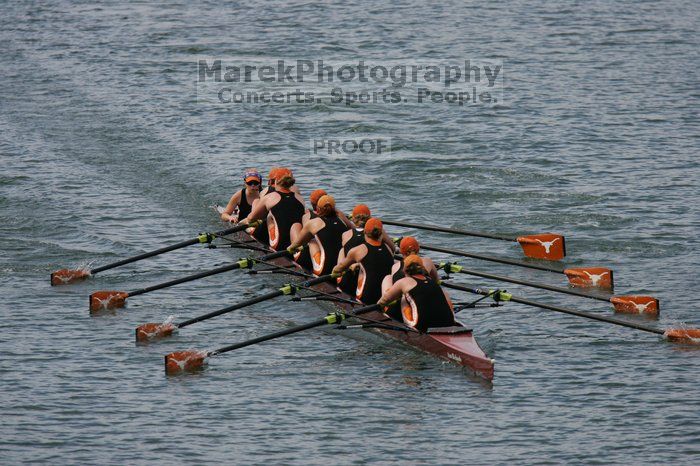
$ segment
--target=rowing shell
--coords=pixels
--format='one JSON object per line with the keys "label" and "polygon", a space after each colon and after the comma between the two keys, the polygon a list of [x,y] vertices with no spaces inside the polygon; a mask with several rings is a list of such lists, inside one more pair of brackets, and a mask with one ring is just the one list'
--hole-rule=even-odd
{"label": "rowing shell", "polygon": [[[394,327],[399,327],[404,329],[376,328],[376,327],[364,329],[404,343],[409,346],[471,370],[477,375],[489,381],[493,379],[494,373],[494,360],[488,357],[476,341],[471,328],[466,327],[459,323],[450,327],[428,329],[427,333],[419,333],[410,329],[403,324],[391,320],[386,322],[387,316],[377,310],[362,316],[372,321],[383,321]],[[328,300],[319,301],[326,307],[330,307],[330,311],[352,314],[353,305],[347,302]],[[267,247],[243,231],[227,237],[234,241],[258,248]],[[320,292],[330,294],[342,300],[353,300],[353,298],[341,292],[328,282],[314,287]],[[275,265],[308,274],[310,273],[288,258],[279,258],[272,261]]]}

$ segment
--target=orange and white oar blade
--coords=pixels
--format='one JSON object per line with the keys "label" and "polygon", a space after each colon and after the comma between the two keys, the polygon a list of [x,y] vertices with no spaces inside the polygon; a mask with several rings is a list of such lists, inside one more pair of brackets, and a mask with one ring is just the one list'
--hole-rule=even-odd
{"label": "orange and white oar blade", "polygon": [[176,329],[176,326],[168,322],[163,323],[148,323],[138,326],[135,331],[136,342],[143,343],[171,336]]}
{"label": "orange and white oar blade", "polygon": [[664,332],[664,336],[670,341],[688,343],[700,344],[700,329],[682,329],[669,329]]}
{"label": "orange and white oar blade", "polygon": [[198,350],[186,350],[184,351],[174,352],[165,356],[165,371],[167,375],[177,375],[182,373],[195,371],[203,369],[207,355],[207,352]]}
{"label": "orange and white oar blade", "polygon": [[90,276],[90,272],[87,270],[81,270],[61,269],[51,273],[50,279],[52,286],[56,286],[68,284],[80,281]]}
{"label": "orange and white oar blade", "polygon": [[119,291],[98,291],[91,294],[89,298],[89,306],[92,313],[114,308],[123,307],[127,298],[129,296],[127,292]]}
{"label": "orange and white oar blade", "polygon": [[564,273],[567,277],[571,285],[578,287],[597,287],[612,290],[614,286],[613,277],[613,272],[611,269],[600,267],[587,267],[583,268],[572,268],[564,270]]}
{"label": "orange and white oar blade", "polygon": [[633,295],[629,295],[625,296],[615,296],[610,298],[610,302],[613,304],[615,312],[633,314],[658,315],[660,310],[659,300],[651,296]]}
{"label": "orange and white oar blade", "polygon": [[516,239],[522,248],[524,253],[527,257],[539,259],[552,260],[554,261],[563,259],[566,255],[565,240],[564,236],[556,234],[546,233],[548,234],[541,234],[521,236]]}

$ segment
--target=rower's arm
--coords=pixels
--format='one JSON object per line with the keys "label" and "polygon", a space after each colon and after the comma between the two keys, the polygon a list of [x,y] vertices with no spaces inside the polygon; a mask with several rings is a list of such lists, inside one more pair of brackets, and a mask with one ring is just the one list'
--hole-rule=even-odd
{"label": "rower's arm", "polygon": [[398,300],[402,296],[403,292],[403,286],[400,280],[395,283],[387,290],[383,293],[377,304],[381,306],[385,306],[394,301]]}
{"label": "rower's arm", "polygon": [[392,239],[386,232],[384,229],[382,232],[382,241],[388,246],[390,251],[394,254],[397,252],[397,246]]}
{"label": "rower's arm", "polygon": [[232,215],[234,210],[238,205],[240,201],[241,193],[242,192],[238,191],[233,195],[232,195],[226,207],[221,214],[221,219],[225,221],[235,221],[235,216]]}
{"label": "rower's arm", "polygon": [[348,229],[351,229],[355,227],[354,225],[341,210],[336,209],[336,213],[339,219],[345,224]]}
{"label": "rower's arm", "polygon": [[333,272],[338,273],[342,272],[356,262],[357,262],[356,255],[356,249],[358,248],[354,248],[348,252],[347,256],[334,267]]}
{"label": "rower's arm", "polygon": [[437,269],[434,263],[430,258],[424,257],[422,258],[424,266],[428,272],[431,279],[435,280],[434,281],[439,283],[440,280]]}
{"label": "rower's arm", "polygon": [[256,203],[248,217],[241,222],[249,223],[255,220],[261,219],[265,219],[268,214],[268,209],[265,200],[261,198],[259,202]]}
{"label": "rower's arm", "polygon": [[295,250],[307,244],[313,237],[315,233],[313,230],[313,224],[316,222],[310,221],[305,224],[300,231],[296,239],[292,243],[288,249],[291,250]]}

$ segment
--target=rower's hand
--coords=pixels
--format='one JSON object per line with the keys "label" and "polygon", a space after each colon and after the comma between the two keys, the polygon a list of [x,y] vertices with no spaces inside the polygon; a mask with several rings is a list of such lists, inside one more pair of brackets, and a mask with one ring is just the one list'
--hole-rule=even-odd
{"label": "rower's hand", "polygon": [[303,249],[303,246],[296,246],[290,245],[287,249],[288,252],[293,256],[299,252]]}
{"label": "rower's hand", "polygon": [[337,265],[333,268],[332,273],[332,275],[336,277],[342,275],[343,271],[344,271],[343,268],[338,265]]}

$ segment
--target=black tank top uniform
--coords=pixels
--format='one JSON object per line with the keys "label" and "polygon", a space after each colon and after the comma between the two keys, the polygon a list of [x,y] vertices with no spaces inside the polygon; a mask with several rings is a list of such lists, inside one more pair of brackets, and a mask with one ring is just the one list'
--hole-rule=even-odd
{"label": "black tank top uniform", "polygon": [[281,197],[280,201],[270,209],[270,213],[273,217],[277,226],[276,237],[275,241],[270,237],[270,246],[275,250],[280,251],[287,248],[291,245],[290,230],[292,225],[301,222],[305,209],[304,205],[297,199],[294,192],[285,193],[277,192]]}
{"label": "black tank top uniform", "polygon": [[[308,271],[312,271],[313,265],[311,258],[310,252],[308,246],[299,253],[295,255],[295,261],[299,266]],[[319,216],[312,210],[310,210],[310,215],[309,219],[313,219]]]}
{"label": "black tank top uniform", "polygon": [[[348,270],[343,275],[338,283],[340,290],[351,296],[355,296],[357,286],[358,270]],[[364,243],[364,233],[363,229],[358,229],[356,228],[352,230],[353,234],[343,247],[346,257],[350,250]]]}
{"label": "black tank top uniform", "polygon": [[421,278],[414,276],[412,277],[418,284],[409,291],[410,300],[412,300],[418,311],[417,319],[413,325],[418,330],[424,332],[429,328],[438,327],[446,327],[455,325],[454,315],[442,290],[439,284],[427,277]]}
{"label": "black tank top uniform", "polygon": [[342,247],[342,235],[347,230],[347,226],[336,216],[330,217],[321,217],[325,225],[322,229],[318,231],[315,235],[324,252],[325,260],[323,263],[323,267],[320,272],[315,272],[319,275],[325,275],[330,273],[337,263],[339,253]]}
{"label": "black tank top uniform", "polygon": [[[269,234],[266,221],[263,221],[253,232],[252,236],[264,245],[269,244]],[[275,192],[274,186],[269,186],[266,195],[270,193]]]}
{"label": "black tank top uniform", "polygon": [[381,243],[378,247],[366,242],[364,243],[368,250],[367,254],[360,262],[365,272],[362,294],[359,298],[364,304],[373,304],[377,302],[382,295],[381,286],[383,279],[390,274],[394,261],[393,256],[385,244]]}
{"label": "black tank top uniform", "polygon": [[[400,299],[395,303],[388,306],[384,312],[391,318],[400,322],[403,320],[401,312],[401,301]],[[392,284],[396,283],[399,280],[406,276],[403,270],[403,259],[401,259],[399,265],[399,269],[392,276]]]}
{"label": "black tank top uniform", "polygon": [[246,195],[246,188],[241,189],[241,198],[238,205],[238,217],[240,220],[244,219],[248,217],[252,210],[252,206],[248,201]]}

